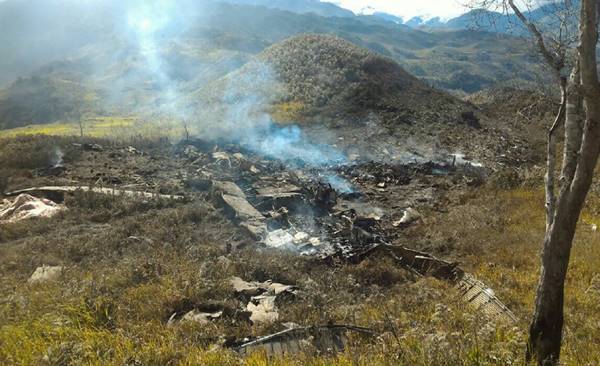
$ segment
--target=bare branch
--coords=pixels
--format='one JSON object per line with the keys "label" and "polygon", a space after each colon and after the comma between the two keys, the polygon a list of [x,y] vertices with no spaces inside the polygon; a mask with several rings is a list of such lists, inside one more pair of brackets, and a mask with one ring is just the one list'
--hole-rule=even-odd
{"label": "bare branch", "polygon": [[542,34],[538,29],[536,25],[529,20],[521,11],[518,6],[517,7],[513,0],[508,0],[508,4],[515,14],[523,24],[527,27],[529,31],[536,40],[539,49],[546,61],[552,68],[556,78],[559,79],[561,78],[561,70],[564,68],[565,64],[564,58],[552,54],[549,50]]}

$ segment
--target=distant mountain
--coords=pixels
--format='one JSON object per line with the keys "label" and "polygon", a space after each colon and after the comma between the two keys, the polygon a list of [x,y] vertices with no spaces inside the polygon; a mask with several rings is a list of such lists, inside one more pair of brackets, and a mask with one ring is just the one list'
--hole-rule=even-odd
{"label": "distant mountain", "polygon": [[[521,34],[525,34],[527,30],[515,14],[506,14],[480,9],[474,9],[445,23],[444,28],[451,29],[474,29],[500,33]],[[565,16],[571,18],[569,23],[573,25],[573,32],[578,23],[578,11],[581,0],[573,0],[568,7],[564,1],[552,2],[532,10],[523,12],[526,17],[531,21],[537,24],[542,30],[551,31],[558,29],[560,20],[556,15],[561,13]]]}
{"label": "distant mountain", "polygon": [[[70,1],[44,0],[8,0],[0,3],[0,55],[0,86],[5,85],[20,76],[25,76],[34,70],[50,61],[61,59],[87,44],[97,42],[104,33],[105,29],[92,19],[100,19],[104,15],[99,7],[85,7],[76,5]],[[77,16],[69,15],[72,10],[76,11]]]}
{"label": "distant mountain", "polygon": [[311,13],[326,17],[354,17],[355,15],[352,11],[344,9],[332,3],[326,2],[322,2],[319,0],[222,0],[222,1],[234,4],[238,4],[258,6],[263,6],[269,8],[283,10],[301,14],[306,14]]}
{"label": "distant mountain", "polygon": [[[461,94],[470,93],[492,86],[500,81],[513,80],[517,82],[536,80],[539,66],[536,54],[521,40],[505,35],[478,31],[454,30],[435,32],[418,30],[374,15],[352,16],[321,16],[313,12],[302,13],[265,6],[234,4],[218,1],[180,0],[174,8],[165,10],[160,15],[146,14],[129,2],[64,0],[8,0],[0,3],[0,55],[0,87],[0,121],[0,125],[27,124],[33,121],[40,122],[46,116],[48,121],[77,118],[78,113],[134,113],[170,107],[181,96],[187,95],[239,69],[268,47],[291,37],[306,33],[335,35],[353,44],[393,60],[409,73],[427,85]],[[158,18],[171,20],[160,31],[150,32],[131,20],[135,15],[148,22]],[[60,107],[45,114],[50,104]],[[311,0],[303,4],[319,5]],[[40,85],[40,93],[33,89]]]}
{"label": "distant mountain", "polygon": [[375,17],[388,21],[398,24],[405,24],[403,18],[390,14],[383,12],[374,12],[371,14]]}
{"label": "distant mountain", "polygon": [[414,28],[421,27],[429,27],[434,28],[443,27],[445,23],[440,17],[433,17],[429,18],[422,16],[418,16],[411,18],[403,24]]}
{"label": "distant mountain", "polygon": [[0,94],[0,129],[17,127],[28,124],[47,123],[68,119],[77,120],[83,110],[87,109],[88,102],[85,97],[89,95],[84,86],[70,81],[61,81],[56,79],[34,77],[30,78],[17,80],[11,87]]}
{"label": "distant mountain", "polygon": [[[513,14],[507,14],[481,9],[473,9],[457,17],[449,19],[443,19],[439,17],[421,16],[416,16],[408,19],[404,19],[390,14],[379,12],[373,12],[373,16],[377,17],[383,20],[392,21],[398,24],[402,24],[414,28],[422,29],[465,30],[464,29],[520,35],[524,34],[528,31],[521,23],[519,19]],[[551,31],[558,28],[557,22],[560,20],[554,15],[560,12],[565,12],[567,8],[564,1],[551,2],[532,10],[523,12],[526,17],[540,26],[540,28]],[[575,0],[571,2],[569,9],[578,9],[581,0]],[[574,19],[570,22],[576,26],[577,22],[577,11],[569,15]]]}

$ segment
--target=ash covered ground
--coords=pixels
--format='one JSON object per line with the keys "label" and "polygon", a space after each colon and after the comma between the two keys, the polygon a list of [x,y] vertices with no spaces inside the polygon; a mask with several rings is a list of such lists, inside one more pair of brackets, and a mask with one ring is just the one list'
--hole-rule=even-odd
{"label": "ash covered ground", "polygon": [[[302,254],[332,255],[351,240],[339,225],[345,220],[351,225],[363,226],[372,238],[357,239],[355,244],[360,245],[377,242],[421,247],[404,235],[405,229],[431,212],[441,212],[468,190],[482,185],[492,171],[476,161],[467,160],[463,155],[443,155],[427,160],[420,154],[387,163],[364,160],[357,156],[352,160],[345,158],[339,161],[328,160],[320,164],[307,163],[301,156],[283,161],[276,158],[266,158],[236,144],[191,139],[172,146],[165,141],[163,146],[143,149],[118,144],[72,143],[68,148],[77,158],[63,161],[62,152],[60,158],[51,158],[46,166],[29,171],[25,176],[13,176],[5,190],[13,195],[23,188],[51,186],[92,187],[186,197],[186,201],[207,203],[213,205],[245,234],[236,236],[228,245],[235,248],[241,245],[269,246]],[[49,155],[56,155],[58,151],[53,150]]]}

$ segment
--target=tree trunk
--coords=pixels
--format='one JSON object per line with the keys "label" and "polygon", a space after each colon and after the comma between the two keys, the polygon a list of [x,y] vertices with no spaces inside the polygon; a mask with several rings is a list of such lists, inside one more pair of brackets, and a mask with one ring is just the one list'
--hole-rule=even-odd
{"label": "tree trunk", "polygon": [[[565,135],[564,158],[561,175],[561,188],[556,204],[552,222],[547,227],[543,248],[541,273],[537,291],[534,316],[530,328],[530,335],[527,352],[527,359],[531,360],[535,355],[539,365],[557,365],[559,361],[564,317],[563,313],[565,280],[568,268],[572,244],[578,220],[591,184],[600,151],[600,87],[596,59],[597,32],[598,0],[583,0],[581,5],[580,40],[578,55],[579,76],[572,74],[567,118],[565,124]],[[581,110],[581,97],[584,103],[585,125],[577,115]]]}
{"label": "tree trunk", "polygon": [[527,358],[531,360],[535,354],[539,365],[554,365],[558,363],[562,339],[564,291],[564,284],[568,267],[571,247],[579,212],[569,212],[563,209],[568,205],[568,195],[566,191],[561,191],[555,215],[552,223],[547,231],[543,246],[541,274],[537,292],[534,317],[530,329],[530,335]]}
{"label": "tree trunk", "polygon": [[560,180],[562,184],[566,183],[568,184],[572,181],[577,167],[579,151],[581,147],[584,123],[583,99],[580,91],[581,87],[580,66],[579,61],[576,61],[569,80],[567,96],[565,132],[563,155],[563,160]]}
{"label": "tree trunk", "polygon": [[559,82],[561,93],[561,102],[559,110],[553,123],[548,132],[547,141],[547,170],[545,178],[546,208],[546,230],[548,230],[553,220],[555,209],[555,174],[556,146],[555,137],[556,131],[560,125],[565,123],[564,122],[567,106],[567,80],[563,77],[559,77]]}

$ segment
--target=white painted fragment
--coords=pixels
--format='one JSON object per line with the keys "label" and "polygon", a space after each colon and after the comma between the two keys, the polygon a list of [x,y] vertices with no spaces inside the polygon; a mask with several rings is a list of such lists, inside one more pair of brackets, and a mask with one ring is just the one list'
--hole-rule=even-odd
{"label": "white painted fragment", "polygon": [[295,244],[299,244],[304,243],[309,240],[309,236],[307,233],[303,232],[299,232],[294,235],[293,240]]}
{"label": "white painted fragment", "polygon": [[217,319],[221,317],[224,311],[213,312],[215,313],[209,313],[201,312],[196,310],[192,310],[184,315],[181,320],[181,322],[192,322],[200,324],[206,324],[213,320]]}
{"label": "white painted fragment", "polygon": [[422,219],[422,215],[416,210],[412,208],[407,208],[403,213],[403,215],[400,220],[397,221],[393,223],[393,226],[405,226]]}
{"label": "white painted fragment", "polygon": [[265,240],[265,244],[270,247],[277,248],[284,248],[293,244],[294,242],[294,238],[287,230],[278,229],[267,234],[267,236]]}
{"label": "white painted fragment", "polygon": [[61,205],[49,200],[35,197],[28,194],[21,194],[12,202],[5,200],[0,204],[0,222],[6,222],[11,223],[37,217],[42,217],[49,218],[66,209],[65,205]]}
{"label": "white painted fragment", "polygon": [[252,313],[250,319],[254,324],[259,323],[270,323],[278,320],[279,316],[275,303],[276,296],[257,296],[252,298],[250,302],[247,305],[247,310]]}

